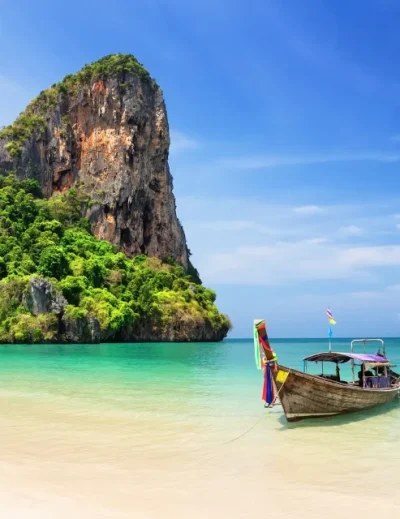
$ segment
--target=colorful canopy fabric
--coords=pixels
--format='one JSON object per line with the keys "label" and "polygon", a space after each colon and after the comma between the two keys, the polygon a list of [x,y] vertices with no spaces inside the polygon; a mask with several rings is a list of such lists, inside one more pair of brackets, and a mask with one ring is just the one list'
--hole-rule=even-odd
{"label": "colorful canopy fabric", "polygon": [[385,364],[389,364],[390,362],[388,359],[382,356],[370,354],[349,353],[333,352],[322,352],[304,358],[305,361],[324,362],[332,362],[343,363],[347,362],[352,359],[362,362]]}

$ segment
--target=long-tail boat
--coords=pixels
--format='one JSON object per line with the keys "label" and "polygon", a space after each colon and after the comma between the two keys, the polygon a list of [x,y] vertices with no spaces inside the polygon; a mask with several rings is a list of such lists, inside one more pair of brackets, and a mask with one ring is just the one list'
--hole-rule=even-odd
{"label": "long-tail boat", "polygon": [[[398,396],[400,389],[400,376],[391,369],[392,365],[386,356],[384,342],[380,339],[358,339],[351,342],[350,352],[334,352],[330,351],[313,354],[304,359],[304,372],[278,364],[277,358],[270,345],[267,334],[265,320],[256,320],[254,324],[254,338],[257,345],[261,360],[256,365],[264,364],[265,376],[263,398],[270,406],[279,398],[287,420],[291,422],[309,418],[324,417],[354,412],[385,404],[392,401]],[[383,351],[375,354],[353,352],[355,344],[361,342],[365,349],[366,343],[379,341]],[[350,381],[343,380],[340,374],[340,365],[350,363],[352,376]],[[308,371],[311,363],[322,366],[319,374],[310,374]],[[325,362],[335,366],[334,374],[328,374],[324,373]]]}

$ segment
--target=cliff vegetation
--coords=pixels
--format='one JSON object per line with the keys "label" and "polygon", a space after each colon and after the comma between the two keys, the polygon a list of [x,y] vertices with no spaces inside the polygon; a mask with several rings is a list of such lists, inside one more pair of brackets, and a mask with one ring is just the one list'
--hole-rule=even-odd
{"label": "cliff vegetation", "polygon": [[0,177],[0,343],[55,342],[145,341],[150,340],[184,341],[191,340],[205,341],[223,339],[230,328],[229,319],[217,311],[214,291],[200,285],[197,273],[192,267],[191,275],[171,257],[158,258],[139,255],[130,259],[115,246],[92,235],[89,220],[81,217],[88,202],[87,197],[75,187],[47,199],[43,198],[39,183],[32,179],[17,181],[13,175]]}
{"label": "cliff vegetation", "polygon": [[7,139],[6,149],[12,158],[18,156],[21,152],[26,141],[35,133],[40,134],[46,130],[46,120],[49,112],[56,107],[60,100],[60,96],[75,96],[83,86],[88,86],[92,81],[105,79],[116,75],[125,73],[132,74],[149,83],[154,88],[158,87],[156,83],[150,76],[147,70],[139,63],[135,57],[129,54],[116,54],[106,56],[95,62],[84,66],[79,72],[65,76],[63,80],[42,92],[32,101],[13,123],[0,131],[0,139]]}

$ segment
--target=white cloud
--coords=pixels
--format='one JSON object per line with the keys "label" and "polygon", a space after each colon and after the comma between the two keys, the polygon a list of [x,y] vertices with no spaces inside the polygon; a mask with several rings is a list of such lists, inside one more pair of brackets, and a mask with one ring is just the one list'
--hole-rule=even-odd
{"label": "white cloud", "polygon": [[316,206],[309,204],[294,206],[251,199],[229,199],[223,198],[207,199],[188,197],[179,200],[179,213],[182,219],[190,247],[194,254],[193,260],[206,284],[235,284],[252,285],[256,284],[289,286],[308,281],[313,286],[317,281],[343,280],[347,286],[361,282],[369,291],[368,283],[387,285],[385,269],[400,270],[400,247],[394,231],[393,208],[399,206],[398,200],[384,208],[380,203],[374,204],[331,206]]}
{"label": "white cloud", "polygon": [[340,257],[345,264],[351,269],[372,267],[390,267],[388,266],[400,267],[400,246],[396,245],[385,245],[383,246],[370,246],[354,247],[341,250]]}
{"label": "white cloud", "polygon": [[390,285],[392,286],[387,286],[380,289],[363,291],[358,291],[352,292],[347,295],[354,299],[355,299],[359,302],[361,301],[367,304],[384,305],[388,305],[391,311],[393,312],[393,307],[398,305],[398,297],[400,290],[400,285]]}
{"label": "white cloud", "polygon": [[319,206],[315,205],[304,205],[306,206],[301,206],[293,208],[293,211],[298,214],[303,215],[314,215],[322,212],[323,208]]}
{"label": "white cloud", "polygon": [[200,142],[196,140],[188,135],[182,132],[174,130],[171,130],[170,134],[171,140],[171,153],[179,153],[196,150],[200,147]]}
{"label": "white cloud", "polygon": [[361,227],[354,225],[346,225],[348,226],[343,226],[339,228],[337,234],[341,237],[354,237],[363,235],[366,232]]}
{"label": "white cloud", "polygon": [[375,151],[377,152],[332,153],[322,154],[296,155],[288,155],[284,156],[274,155],[266,155],[262,156],[258,155],[252,156],[222,159],[218,161],[219,165],[233,169],[264,169],[282,166],[293,166],[319,164],[338,162],[400,162],[400,155],[386,152]]}
{"label": "white cloud", "polygon": [[329,243],[330,241],[332,241],[327,238],[312,238],[303,240],[304,245],[305,244],[316,245],[327,243]]}
{"label": "white cloud", "polygon": [[355,291],[348,294],[351,298],[358,300],[362,299],[363,300],[374,300],[379,299],[382,297],[383,293],[382,291],[376,291],[370,290],[372,291]]}
{"label": "white cloud", "polygon": [[201,270],[203,276],[215,283],[250,284],[258,283],[267,285],[286,284],[291,284],[302,281],[309,281],[343,279],[366,279],[371,277],[369,269],[373,267],[400,267],[400,246],[378,246],[344,247],[325,240],[314,240],[310,239],[296,242],[283,242],[270,245],[262,245],[232,248],[229,252],[219,253],[212,253],[202,261]]}

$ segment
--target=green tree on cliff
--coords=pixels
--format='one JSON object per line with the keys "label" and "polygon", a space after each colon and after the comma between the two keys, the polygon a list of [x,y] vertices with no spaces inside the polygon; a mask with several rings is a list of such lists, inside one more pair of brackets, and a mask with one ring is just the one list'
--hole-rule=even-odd
{"label": "green tree on cliff", "polygon": [[126,337],[135,337],[135,330],[141,327],[150,327],[154,336],[164,336],[167,329],[174,336],[185,338],[185,330],[189,330],[187,338],[195,337],[195,331],[207,326],[222,338],[230,327],[229,318],[219,313],[214,303],[215,293],[199,284],[198,272],[193,268],[187,272],[172,258],[161,260],[140,255],[131,260],[109,243],[95,238],[90,232],[89,222],[81,217],[81,210],[87,200],[75,189],[70,189],[65,195],[59,195],[48,200],[41,198],[40,186],[35,180],[17,181],[13,176],[0,178],[0,342],[39,342],[60,339],[60,324],[54,314],[32,315],[26,304],[26,292],[31,275],[45,277],[68,301],[64,314],[69,323],[78,323],[85,319],[95,319],[99,324],[103,338],[109,340],[120,340]]}

